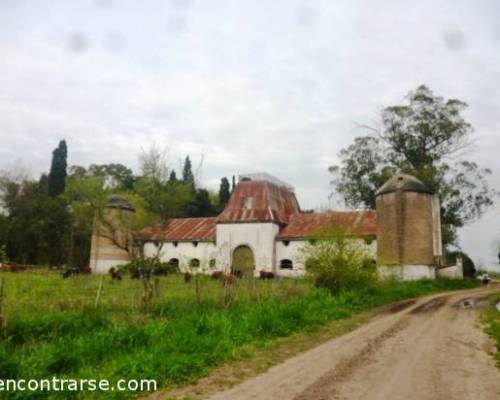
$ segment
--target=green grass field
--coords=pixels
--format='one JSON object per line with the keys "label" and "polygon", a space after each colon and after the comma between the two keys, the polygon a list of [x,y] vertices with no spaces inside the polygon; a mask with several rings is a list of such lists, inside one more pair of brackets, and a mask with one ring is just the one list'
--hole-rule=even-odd
{"label": "green grass field", "polygon": [[[13,378],[45,378],[56,377],[99,379],[156,379],[160,387],[188,383],[208,374],[210,368],[225,361],[249,357],[246,345],[269,346],[274,340],[296,333],[314,330],[331,321],[348,318],[356,313],[392,302],[437,291],[461,289],[476,286],[477,281],[444,281],[406,282],[381,286],[377,289],[349,291],[333,297],[325,290],[314,288],[307,279],[266,281],[256,280],[241,280],[229,293],[220,283],[204,276],[185,284],[182,276],[160,277],[158,295],[147,309],[141,308],[142,282],[126,278],[119,282],[111,282],[107,276],[98,308],[94,304],[100,276],[82,276],[63,279],[58,273],[46,271],[17,273],[0,273],[4,281],[4,311],[7,319],[0,341],[0,379]],[[77,393],[43,392],[0,393],[1,398],[17,399],[76,398],[104,398],[102,393],[81,392]],[[107,393],[105,398],[131,398],[134,393]]]}

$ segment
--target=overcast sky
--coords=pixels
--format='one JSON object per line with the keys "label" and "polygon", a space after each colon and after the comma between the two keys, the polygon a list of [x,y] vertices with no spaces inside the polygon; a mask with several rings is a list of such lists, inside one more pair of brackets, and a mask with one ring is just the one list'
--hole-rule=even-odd
{"label": "overcast sky", "polygon": [[[335,162],[340,149],[350,144],[355,136],[363,134],[355,125],[376,123],[380,108],[402,102],[406,93],[424,82],[439,96],[460,98],[470,105],[465,115],[475,128],[476,143],[468,158],[494,170],[492,185],[500,190],[500,2],[495,0],[456,1],[403,1],[185,0],[157,1],[85,0],[0,0],[0,169],[19,162],[29,167],[35,176],[49,168],[51,152],[61,138],[68,140],[69,164],[122,163],[136,170],[138,153],[153,143],[169,148],[172,166],[178,168],[181,159],[189,153],[196,164],[204,156],[201,180],[204,186],[216,190],[221,176],[264,170],[295,186],[302,208],[326,208],[330,191],[328,166]],[[477,223],[462,231],[462,246],[479,262],[492,263],[494,238],[500,238],[499,206]]]}

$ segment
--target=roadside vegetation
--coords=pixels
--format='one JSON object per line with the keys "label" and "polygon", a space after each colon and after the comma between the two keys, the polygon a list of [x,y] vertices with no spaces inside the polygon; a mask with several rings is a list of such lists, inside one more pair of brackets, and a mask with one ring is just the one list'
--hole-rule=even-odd
{"label": "roadside vegetation", "polygon": [[[122,379],[156,379],[160,387],[189,383],[208,374],[210,368],[225,361],[249,357],[247,344],[258,347],[271,346],[274,340],[297,333],[315,330],[328,322],[347,318],[357,313],[392,302],[438,291],[468,288],[476,285],[476,281],[433,281],[392,283],[366,288],[355,287],[343,290],[335,295],[325,288],[316,287],[310,279],[292,279],[271,280],[243,279],[227,284],[203,275],[186,283],[182,274],[158,278],[157,293],[153,301],[144,309],[142,281],[125,277],[118,282],[106,277],[97,307],[95,298],[102,278],[96,276],[78,276],[62,279],[59,273],[47,270],[16,273],[0,273],[4,283],[3,310],[4,317],[0,343],[0,369],[2,378],[90,378],[115,380]],[[6,394],[1,398],[20,399],[49,398],[47,393],[32,394],[19,392]],[[107,393],[107,398],[131,398],[133,393]],[[101,398],[102,393],[80,393],[73,398]],[[50,398],[71,398],[71,393],[52,392]]]}
{"label": "roadside vegetation", "polygon": [[[500,311],[496,307],[492,307],[484,312],[483,317],[483,321],[486,325],[486,330],[488,334],[496,340],[497,354],[496,352],[497,365],[500,369]],[[496,299],[496,303],[499,304],[500,302],[500,295],[498,295]]]}

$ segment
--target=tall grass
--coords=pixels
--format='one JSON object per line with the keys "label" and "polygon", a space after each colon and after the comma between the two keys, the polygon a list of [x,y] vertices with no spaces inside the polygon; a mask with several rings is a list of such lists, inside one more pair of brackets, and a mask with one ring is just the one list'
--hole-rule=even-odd
{"label": "tall grass", "polygon": [[[406,282],[373,288],[344,291],[333,297],[326,289],[316,288],[305,279],[272,281],[240,281],[234,290],[232,302],[228,303],[224,300],[225,292],[220,283],[200,276],[200,292],[196,294],[193,282],[185,284],[180,276],[169,276],[160,280],[160,298],[145,312],[141,307],[141,282],[128,279],[115,283],[106,281],[99,308],[94,308],[94,299],[100,278],[92,276],[77,277],[64,280],[58,275],[50,272],[32,272],[15,274],[5,274],[7,325],[0,343],[0,378],[48,378],[53,377],[107,379],[114,381],[120,379],[155,379],[160,386],[191,382],[207,374],[211,367],[225,361],[246,356],[245,345],[268,346],[277,338],[300,332],[311,331],[331,321],[347,318],[355,313],[394,301],[442,290],[458,289],[474,286],[476,282],[448,281]],[[19,399],[72,398],[102,398],[102,393],[18,393],[2,393],[2,398]],[[106,398],[130,398],[133,393],[106,393]]]}

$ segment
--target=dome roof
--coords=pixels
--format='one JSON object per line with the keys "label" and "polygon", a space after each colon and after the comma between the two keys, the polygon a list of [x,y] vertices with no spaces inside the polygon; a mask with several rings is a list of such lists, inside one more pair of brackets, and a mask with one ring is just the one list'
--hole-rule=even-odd
{"label": "dome roof", "polygon": [[428,188],[425,184],[415,177],[410,175],[404,174],[397,174],[390,178],[376,193],[376,197],[383,194],[392,193],[398,191],[416,192],[423,193],[433,194],[432,190]]}
{"label": "dome roof", "polygon": [[124,209],[126,210],[135,211],[135,210],[131,203],[129,202],[124,198],[120,196],[116,195],[111,195],[108,200],[107,207],[112,208]]}

